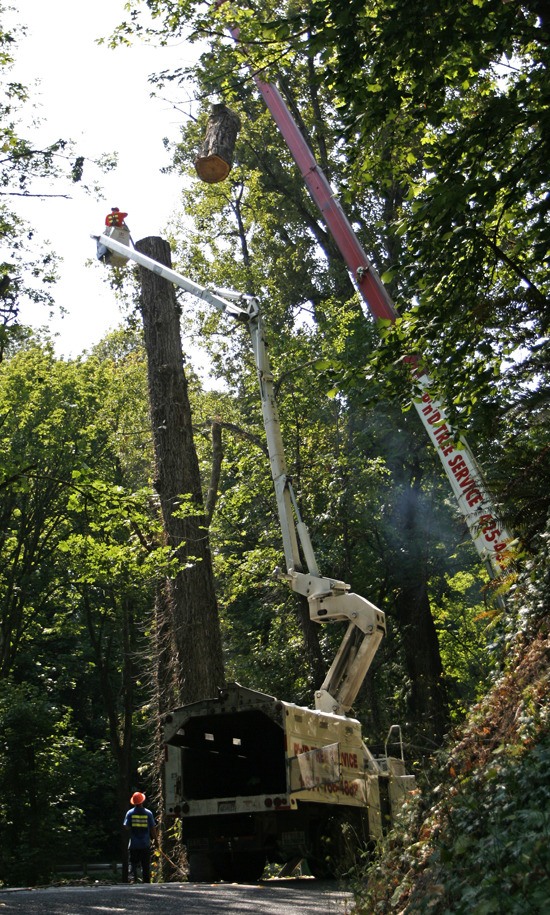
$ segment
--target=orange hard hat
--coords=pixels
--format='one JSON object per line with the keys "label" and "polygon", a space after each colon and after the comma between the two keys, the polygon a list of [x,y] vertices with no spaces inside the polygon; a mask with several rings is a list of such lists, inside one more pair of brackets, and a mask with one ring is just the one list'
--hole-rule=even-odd
{"label": "orange hard hat", "polygon": [[133,805],[141,805],[146,799],[146,795],[141,792],[135,792],[132,796],[130,800]]}

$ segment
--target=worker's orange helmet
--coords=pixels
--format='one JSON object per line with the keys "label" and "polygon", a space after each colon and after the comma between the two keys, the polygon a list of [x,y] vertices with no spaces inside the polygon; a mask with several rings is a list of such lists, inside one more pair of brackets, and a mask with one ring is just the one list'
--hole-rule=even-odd
{"label": "worker's orange helmet", "polygon": [[130,800],[133,805],[141,805],[146,799],[146,795],[140,792],[135,792],[132,796]]}

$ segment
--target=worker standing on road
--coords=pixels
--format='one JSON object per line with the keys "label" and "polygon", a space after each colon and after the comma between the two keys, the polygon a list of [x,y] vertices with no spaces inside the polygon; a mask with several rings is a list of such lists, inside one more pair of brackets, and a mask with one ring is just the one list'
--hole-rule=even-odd
{"label": "worker standing on road", "polygon": [[141,868],[143,883],[151,883],[151,842],[157,840],[157,831],[155,819],[151,811],[143,806],[147,796],[139,791],[132,795],[130,802],[133,806],[126,813],[123,825],[130,833],[129,846],[130,868],[130,882],[137,883],[138,868]]}

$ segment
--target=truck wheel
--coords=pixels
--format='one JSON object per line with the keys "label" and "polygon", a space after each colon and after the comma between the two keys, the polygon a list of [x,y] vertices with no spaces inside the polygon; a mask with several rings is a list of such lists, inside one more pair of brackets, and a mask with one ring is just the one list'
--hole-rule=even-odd
{"label": "truck wheel", "polygon": [[190,855],[188,861],[188,878],[189,882],[213,882],[218,878],[212,861],[210,857],[207,853],[199,852],[195,852]]}

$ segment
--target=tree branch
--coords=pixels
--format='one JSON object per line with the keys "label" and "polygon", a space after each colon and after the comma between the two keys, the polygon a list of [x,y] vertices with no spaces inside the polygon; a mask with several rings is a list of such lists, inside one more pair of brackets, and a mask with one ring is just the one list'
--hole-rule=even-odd
{"label": "tree branch", "polygon": [[213,451],[211,473],[209,486],[205,501],[206,524],[210,525],[213,515],[218,497],[219,483],[223,458],[222,427],[218,421],[212,420],[211,427],[212,447]]}
{"label": "tree branch", "polygon": [[14,191],[0,191],[0,195],[11,196],[15,196],[45,198],[54,198],[73,199],[72,196],[67,194],[45,193],[18,192]]}
{"label": "tree branch", "polygon": [[480,233],[484,241],[499,258],[526,284],[533,295],[538,304],[544,307],[548,306],[548,299],[528,277],[517,263],[507,256],[500,246],[497,243],[484,233]]}

